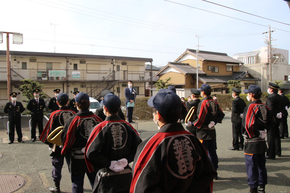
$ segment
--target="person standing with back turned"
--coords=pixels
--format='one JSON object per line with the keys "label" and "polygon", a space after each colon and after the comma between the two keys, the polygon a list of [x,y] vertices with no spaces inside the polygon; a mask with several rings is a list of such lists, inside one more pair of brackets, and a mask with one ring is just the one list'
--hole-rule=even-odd
{"label": "person standing with back turned", "polygon": [[210,193],[212,190],[212,183],[213,179],[216,175],[216,173],[203,146],[196,137],[184,129],[181,123],[178,123],[182,109],[182,104],[179,96],[169,89],[161,89],[157,94],[149,99],[147,103],[150,107],[153,107],[153,120],[158,127],[158,132],[149,138],[140,143],[137,149],[133,164],[133,176],[130,189],[130,193],[187,193],[191,192],[200,193]]}
{"label": "person standing with back turned", "polygon": [[233,96],[234,100],[232,100],[232,112],[231,116],[232,128],[232,134],[233,140],[232,145],[234,146],[227,148],[230,150],[239,150],[239,148],[243,149],[244,138],[243,138],[242,134],[244,133],[241,125],[242,123],[243,112],[246,105],[245,101],[239,97],[239,94],[242,92],[237,88],[233,88],[232,91],[232,98]]}

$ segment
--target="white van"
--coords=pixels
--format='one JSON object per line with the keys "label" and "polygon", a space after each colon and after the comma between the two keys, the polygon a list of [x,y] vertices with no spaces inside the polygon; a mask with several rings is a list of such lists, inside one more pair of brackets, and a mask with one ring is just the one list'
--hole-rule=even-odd
{"label": "white van", "polygon": [[94,113],[97,111],[95,110],[101,107],[101,106],[98,100],[95,99],[91,97],[89,97],[90,103],[90,105],[89,110]]}

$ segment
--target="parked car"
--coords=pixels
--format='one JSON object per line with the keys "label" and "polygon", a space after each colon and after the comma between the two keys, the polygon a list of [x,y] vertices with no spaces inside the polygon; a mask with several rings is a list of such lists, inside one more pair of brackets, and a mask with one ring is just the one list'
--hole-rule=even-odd
{"label": "parked car", "polygon": [[91,97],[89,97],[90,102],[90,106],[89,110],[93,112],[94,114],[96,110],[97,109],[101,107],[101,106],[98,100],[95,99]]}

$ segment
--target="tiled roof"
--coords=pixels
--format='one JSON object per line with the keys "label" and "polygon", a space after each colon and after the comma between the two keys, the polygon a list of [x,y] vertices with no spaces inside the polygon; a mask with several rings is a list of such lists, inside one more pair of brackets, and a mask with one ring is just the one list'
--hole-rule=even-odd
{"label": "tiled roof", "polygon": [[[188,64],[180,63],[170,63],[170,66],[176,69],[185,74],[196,74],[196,68]],[[198,73],[201,74],[206,74],[203,71],[199,70],[198,69]]]}
{"label": "tiled roof", "polygon": [[[152,65],[152,70],[154,71],[158,71],[162,68]],[[151,64],[150,66],[149,64],[145,66],[145,70],[146,70],[150,71],[151,69]]]}
{"label": "tiled roof", "polygon": [[[260,79],[255,78],[247,72],[244,72],[241,71],[237,72],[232,72],[234,73],[230,76],[200,76],[199,79],[200,80],[205,83],[227,83],[228,80],[246,80],[257,81]],[[245,77],[248,75],[249,75],[249,77]]]}
{"label": "tiled roof", "polygon": [[[225,53],[212,52],[206,51],[202,51],[200,50],[198,54],[199,59],[210,61],[224,62],[229,63],[235,64],[239,64],[242,62],[240,61],[235,59],[229,56]],[[192,49],[188,49],[188,50],[191,54],[196,55],[196,50]]]}

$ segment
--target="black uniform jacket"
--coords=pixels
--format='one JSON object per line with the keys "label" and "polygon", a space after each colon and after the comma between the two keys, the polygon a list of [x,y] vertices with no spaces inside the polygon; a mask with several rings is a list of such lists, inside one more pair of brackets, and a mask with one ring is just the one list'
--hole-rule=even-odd
{"label": "black uniform jacket", "polygon": [[81,111],[76,114],[68,120],[64,126],[62,137],[63,147],[61,153],[62,155],[66,155],[67,158],[69,158],[69,170],[77,173],[80,172],[88,171],[85,161],[84,150],[88,139],[93,128],[97,125],[103,121],[91,111],[87,110],[85,111]]}
{"label": "black uniform jacket", "polygon": [[287,117],[288,115],[288,110],[287,112],[286,107],[289,107],[290,104],[288,103],[290,103],[288,97],[283,94],[280,95],[282,99],[282,111],[283,117]]}
{"label": "black uniform jacket", "polygon": [[232,100],[232,107],[231,122],[237,123],[242,121],[242,117],[241,119],[240,114],[242,114],[246,105],[245,101],[238,96],[236,98]]}
{"label": "black uniform jacket", "polygon": [[25,109],[22,104],[21,102],[16,101],[16,103],[14,107],[12,102],[8,102],[4,108],[4,113],[8,114],[9,118],[9,121],[16,120],[14,121],[20,120],[21,116],[21,114]]}
{"label": "black uniform jacket", "polygon": [[59,107],[56,102],[56,97],[54,97],[50,99],[48,106],[49,110],[50,108],[52,112],[59,109]]}
{"label": "black uniform jacket", "polygon": [[197,108],[199,103],[200,103],[200,99],[195,99],[191,100],[191,101],[187,103],[187,107],[188,111],[194,106]]}
{"label": "black uniform jacket", "polygon": [[75,102],[75,98],[71,99],[68,105],[68,108],[76,112],[78,112]]}
{"label": "black uniform jacket", "polygon": [[[49,145],[51,147],[54,145],[48,142],[47,143],[47,138],[50,133],[55,129],[60,126],[64,126],[65,122],[76,113],[65,106],[64,106],[57,110],[51,113],[48,121],[40,137],[40,140],[45,143]],[[60,146],[57,146],[56,151],[51,154],[51,156],[60,156],[61,154],[61,148],[58,147]]]}
{"label": "black uniform jacket", "polygon": [[182,101],[181,100],[182,104],[182,108],[181,115],[180,119],[183,120],[184,120],[188,112],[188,110],[185,103]]}
{"label": "black uniform jacket", "polygon": [[[106,116],[103,112],[103,107],[101,107],[97,109],[95,113],[95,114],[101,118],[103,120],[107,119],[106,118]],[[119,117],[123,120],[125,120],[125,117],[121,109],[119,109],[118,113]]]}
{"label": "black uniform jacket", "polygon": [[245,134],[246,136],[244,149],[245,153],[256,154],[263,154],[266,152],[267,148],[266,144],[265,139],[260,138],[260,132],[258,131],[269,130],[274,122],[274,118],[273,113],[266,105],[261,102],[261,100],[256,100],[252,102],[244,109],[244,116],[242,121],[242,125],[245,129]]}
{"label": "black uniform jacket", "polygon": [[102,168],[109,168],[112,161],[116,161],[125,158],[128,160],[128,163],[132,162],[133,160],[138,146],[142,141],[137,131],[133,128],[131,124],[123,120],[117,115],[111,115],[105,119],[102,123],[98,124],[93,130],[87,143],[85,151],[86,159],[87,166],[90,172],[97,171]]}
{"label": "black uniform jacket", "polygon": [[208,128],[209,123],[212,121],[216,123],[221,123],[225,115],[219,105],[215,100],[213,100],[211,96],[209,96],[202,99],[198,106],[197,113],[197,119],[193,122],[195,127],[197,127],[197,138],[203,140],[209,140],[216,139],[216,132],[214,127],[212,128]]}
{"label": "black uniform jacket", "polygon": [[130,193],[135,193],[139,192],[148,193],[156,192],[177,193],[183,193],[190,192],[201,193],[210,192],[210,186],[214,177],[216,176],[216,172],[206,153],[205,149],[198,139],[182,127],[181,123],[170,123],[161,127],[159,131],[151,137],[141,142],[137,149],[134,159],[133,172],[133,176],[130,189]]}
{"label": "black uniform jacket", "polygon": [[39,103],[37,103],[35,99],[31,99],[28,104],[27,107],[27,109],[31,111],[31,115],[32,119],[34,119],[38,117],[43,117],[43,110],[46,106],[45,105],[44,99],[40,98],[39,99]]}
{"label": "black uniform jacket", "polygon": [[272,111],[275,118],[276,122],[281,122],[279,121],[281,120],[276,117],[277,113],[282,112],[282,97],[280,95],[273,93],[269,95],[267,99],[266,104]]}

